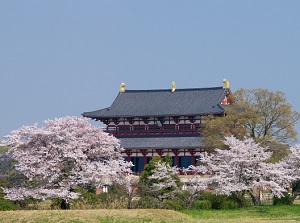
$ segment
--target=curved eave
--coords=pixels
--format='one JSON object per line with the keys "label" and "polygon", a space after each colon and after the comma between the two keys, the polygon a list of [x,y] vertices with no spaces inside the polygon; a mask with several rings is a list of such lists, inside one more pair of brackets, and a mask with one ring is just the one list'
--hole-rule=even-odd
{"label": "curved eave", "polygon": [[219,105],[219,104],[215,106],[219,108],[215,111],[199,113],[187,113],[175,114],[177,113],[169,114],[155,114],[131,115],[118,115],[102,114],[98,113],[98,111],[102,111],[107,109],[104,109],[92,112],[86,112],[82,113],[82,116],[85,117],[98,120],[102,119],[113,118],[120,118],[139,117],[162,117],[181,116],[192,116],[201,115],[199,116],[208,115],[212,115],[223,114],[224,112],[224,105]]}

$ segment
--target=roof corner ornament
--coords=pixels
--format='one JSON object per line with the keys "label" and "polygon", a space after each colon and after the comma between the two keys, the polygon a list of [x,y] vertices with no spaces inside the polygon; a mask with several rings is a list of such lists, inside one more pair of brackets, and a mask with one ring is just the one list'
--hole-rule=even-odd
{"label": "roof corner ornament", "polygon": [[119,91],[123,93],[124,92],[125,92],[126,83],[125,85],[125,83],[121,83],[120,86],[120,87]]}
{"label": "roof corner ornament", "polygon": [[224,86],[222,87],[227,89],[230,88],[230,84],[228,80],[224,79],[223,80]]}
{"label": "roof corner ornament", "polygon": [[175,81],[172,81],[171,90],[172,94],[174,91],[175,93],[176,87]]}

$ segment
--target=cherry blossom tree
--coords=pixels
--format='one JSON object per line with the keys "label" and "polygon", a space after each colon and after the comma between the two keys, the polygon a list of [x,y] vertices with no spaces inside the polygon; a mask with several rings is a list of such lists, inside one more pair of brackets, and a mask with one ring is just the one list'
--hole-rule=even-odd
{"label": "cherry blossom tree", "polygon": [[171,167],[168,163],[160,161],[156,163],[156,166],[152,173],[152,175],[148,177],[150,178],[148,179],[153,180],[153,184],[151,186],[150,184],[150,189],[152,192],[152,194],[156,196],[161,200],[167,199],[173,196],[174,194],[178,189],[179,182],[177,177],[179,170],[176,166],[172,167]]}
{"label": "cherry blossom tree", "polygon": [[97,187],[104,185],[109,185],[115,182],[120,183],[126,182],[125,177],[131,174],[131,163],[125,162],[121,154],[122,149],[118,139],[104,132],[98,127],[93,127],[86,118],[70,117],[65,117],[44,121],[45,125],[39,128],[36,124],[32,126],[25,126],[12,132],[3,140],[2,145],[10,146],[8,152],[17,162],[15,168],[26,176],[27,180],[25,184],[9,188],[3,188],[7,199],[14,200],[22,200],[28,197],[40,199],[53,198],[62,198],[67,204],[71,200],[80,197],[74,190],[77,186],[92,184]]}
{"label": "cherry blossom tree", "polygon": [[172,167],[172,161],[171,156],[167,155],[164,157],[153,157],[150,161],[145,167],[139,179],[138,186],[138,195],[140,196],[139,205],[145,208],[160,208],[164,205],[163,203],[166,199],[171,200],[173,196],[180,186],[181,184],[178,174],[179,170],[177,167]]}
{"label": "cherry blossom tree", "polygon": [[183,190],[182,190],[180,198],[182,199],[184,203],[186,208],[188,209],[192,208],[193,203],[200,197],[200,193],[206,189],[207,189],[207,184],[206,186],[204,174],[207,172],[207,168],[203,166],[191,166],[188,168],[184,168],[180,171],[186,175],[188,180],[183,184]]}
{"label": "cherry blossom tree", "polygon": [[206,182],[207,185],[213,186],[214,191],[218,194],[232,195],[240,206],[244,206],[243,202],[246,194],[250,195],[254,204],[259,204],[258,194],[261,189],[270,189],[271,193],[276,197],[281,197],[293,179],[289,172],[282,163],[267,163],[266,161],[271,157],[272,153],[267,151],[268,147],[262,147],[251,138],[245,138],[244,140],[240,140],[232,136],[226,137],[224,143],[230,148],[227,150],[215,149],[215,153],[209,155],[205,153],[201,155],[202,166],[192,168],[199,169],[199,172],[205,172],[211,175]]}
{"label": "cherry blossom tree", "polygon": [[292,191],[290,198],[291,198],[291,204],[293,203],[296,198],[296,197],[300,195],[300,171],[299,167],[300,163],[300,144],[293,145],[295,146],[290,147],[289,155],[284,158],[280,163],[283,165],[285,170],[293,179],[291,183],[291,187]]}

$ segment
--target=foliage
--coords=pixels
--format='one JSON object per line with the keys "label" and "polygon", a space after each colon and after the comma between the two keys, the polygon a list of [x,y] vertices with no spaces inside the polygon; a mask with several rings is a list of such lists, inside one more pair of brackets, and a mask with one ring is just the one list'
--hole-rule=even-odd
{"label": "foliage", "polygon": [[186,209],[185,208],[184,204],[185,205],[180,199],[173,198],[172,200],[165,200],[163,201],[163,205],[162,207],[166,209],[176,210],[177,211]]}
{"label": "foliage", "polygon": [[191,199],[191,191],[187,190],[177,190],[174,192],[174,196],[167,198],[169,199],[164,199],[162,202],[158,197],[152,196],[144,196],[140,197],[139,201],[137,206],[134,207],[139,208],[162,208],[176,210],[181,210],[193,208],[192,207],[194,200],[195,199]]}
{"label": "foliage", "polygon": [[215,149],[215,153],[208,155],[207,153],[201,154],[201,160],[203,166],[191,167],[195,169],[201,169],[206,168],[206,172],[212,176],[206,181],[206,184],[212,186],[215,193],[230,196],[235,199],[239,206],[244,206],[245,195],[247,194],[251,196],[254,205],[259,204],[258,194],[261,189],[266,188],[270,189],[273,196],[278,197],[282,197],[293,178],[289,173],[290,172],[286,167],[285,163],[266,163],[272,154],[268,152],[266,147],[262,147],[251,138],[246,138],[243,140],[239,140],[232,136],[225,138],[224,144],[231,148],[227,150]]}
{"label": "foliage", "polygon": [[7,179],[10,174],[10,172],[13,167],[13,162],[11,158],[5,154],[0,155],[0,186],[5,186]]}
{"label": "foliage", "polygon": [[0,187],[5,185],[6,181],[6,177],[7,179],[10,174],[11,174],[11,170],[13,169],[13,165],[14,163],[11,157],[6,154],[8,150],[8,147],[1,147],[0,145]]}
{"label": "foliage", "polygon": [[296,144],[290,148],[290,152],[281,162],[280,160],[280,164],[284,166],[285,170],[286,170],[288,175],[290,175],[293,179],[291,182],[291,187],[292,191],[291,195],[287,195],[290,197],[291,201],[292,204],[296,198],[296,197],[300,195],[300,171],[299,167],[300,163],[300,144]]}
{"label": "foliage", "polygon": [[214,149],[217,148],[227,149],[226,145],[224,145],[224,138],[229,135],[233,135],[241,139],[246,135],[246,128],[242,125],[245,121],[245,114],[234,107],[229,106],[225,108],[225,114],[227,115],[221,116],[215,116],[213,115],[203,116],[202,120],[202,124],[201,133],[204,137],[203,138],[203,142],[206,148],[206,151],[213,152]]}
{"label": "foliage", "polygon": [[291,196],[287,193],[289,192],[285,192],[284,195],[285,196],[279,197],[281,198],[275,197],[273,199],[273,205],[291,205],[293,202]]}
{"label": "foliage", "polygon": [[181,205],[183,210],[184,209],[191,209],[193,205],[194,201],[198,199],[201,192],[192,187],[189,187],[183,190],[178,190],[175,195],[172,201],[178,201]]}
{"label": "foliage", "polygon": [[[203,201],[203,205],[205,205],[207,201],[209,205],[210,203],[211,209],[219,210],[220,209],[233,209],[238,207],[236,202],[234,198],[230,196],[220,194],[216,194],[208,191],[202,191],[200,194],[199,200],[196,200],[193,205],[193,208],[197,207],[197,205],[201,205],[201,204],[202,203],[198,201]],[[248,206],[248,202],[249,203],[245,197],[243,202],[244,206]],[[207,207],[203,209],[208,209],[208,206],[205,206]]]}
{"label": "foliage", "polygon": [[147,178],[153,183],[149,185],[149,188],[153,196],[157,197],[162,200],[167,199],[174,196],[174,194],[180,185],[180,181],[178,177],[178,168],[174,167],[171,167],[168,163],[162,162],[157,162],[156,165],[155,169],[153,170],[152,175]]}
{"label": "foliage", "polygon": [[1,197],[0,198],[0,211],[15,210],[16,210],[17,207],[16,206],[12,201],[5,199]]}
{"label": "foliage", "polygon": [[168,199],[163,201],[163,208],[165,208],[175,210],[191,209],[194,202],[198,197],[198,192],[194,193],[196,192],[193,190],[186,189],[182,190],[179,189],[174,192],[174,196]]}
{"label": "foliage", "polygon": [[102,131],[101,128],[91,126],[87,119],[74,117],[66,117],[53,120],[47,120],[44,127],[38,128],[37,125],[31,126],[25,126],[10,133],[2,144],[10,147],[8,153],[17,161],[15,168],[28,178],[20,185],[16,185],[12,188],[3,188],[7,198],[11,200],[22,200],[28,197],[40,199],[53,198],[61,198],[68,203],[68,201],[79,197],[79,193],[75,192],[76,187],[88,184],[92,184],[98,186],[105,184],[112,184],[113,182],[124,183],[126,175],[130,174],[131,163],[125,162],[121,154],[122,149],[117,139]]}
{"label": "foliage", "polygon": [[144,171],[141,174],[139,182],[143,182],[148,180],[148,177],[152,175],[153,171],[156,167],[156,163],[158,162],[162,162],[166,163],[171,166],[172,166],[172,160],[170,156],[168,155],[162,158],[158,156],[152,157],[152,158],[148,164],[144,167]]}
{"label": "foliage", "polygon": [[172,158],[168,155],[165,157],[153,157],[150,161],[145,167],[142,173],[138,183],[138,196],[140,197],[137,203],[137,207],[142,208],[169,208],[172,206],[171,203],[166,201],[167,200],[173,201],[173,199],[178,190],[181,185],[180,180],[178,176],[178,168],[172,166]]}
{"label": "foliage", "polygon": [[26,177],[19,171],[14,168],[14,166],[16,163],[12,158],[10,155],[3,153],[5,154],[0,155],[0,187],[8,187],[11,185],[21,185],[25,180],[26,182]]}
{"label": "foliage", "polygon": [[181,185],[180,180],[178,176],[178,170],[176,167],[172,167],[172,161],[169,155],[163,158],[159,157],[153,157],[150,161],[145,167],[144,170],[141,174],[138,185],[138,192],[140,196],[151,196],[158,197],[162,200],[166,198]]}
{"label": "foliage", "polygon": [[204,141],[209,149],[220,148],[226,148],[223,143],[224,137],[230,135],[232,135],[241,140],[246,136],[252,138],[257,142],[271,147],[275,144],[289,144],[298,137],[295,128],[295,124],[300,120],[300,112],[292,110],[292,106],[287,102],[285,94],[280,91],[273,92],[265,89],[240,89],[233,93],[234,101],[234,105],[225,107],[225,117],[207,116],[203,121],[203,128],[200,132],[205,136]]}
{"label": "foliage", "polygon": [[280,162],[288,156],[290,152],[290,148],[289,146],[285,144],[281,144],[274,141],[269,143],[268,144],[268,151],[271,152],[272,152],[272,156],[267,160],[267,162],[274,163]]}
{"label": "foliage", "polygon": [[205,209],[207,210],[212,209],[212,202],[209,200],[196,200],[193,204],[192,209],[196,209],[197,210],[201,209]]}
{"label": "foliage", "polygon": [[4,154],[8,151],[8,147],[4,146],[0,146],[0,154]]}
{"label": "foliage", "polygon": [[292,190],[292,194],[290,195],[291,197],[291,202],[293,203],[295,200],[300,194],[300,179],[296,179],[292,182],[291,186]]}
{"label": "foliage", "polygon": [[154,197],[149,195],[145,195],[140,197],[137,203],[136,208],[143,209],[158,209],[163,208],[163,205],[161,201],[156,197]]}
{"label": "foliage", "polygon": [[103,193],[97,194],[93,191],[88,191],[81,188],[77,189],[80,191],[81,197],[78,199],[74,200],[71,204],[71,209],[100,209],[98,208],[107,209],[113,209],[127,208],[127,202],[128,204],[126,190],[123,185],[120,185],[114,184],[110,186],[107,193]]}

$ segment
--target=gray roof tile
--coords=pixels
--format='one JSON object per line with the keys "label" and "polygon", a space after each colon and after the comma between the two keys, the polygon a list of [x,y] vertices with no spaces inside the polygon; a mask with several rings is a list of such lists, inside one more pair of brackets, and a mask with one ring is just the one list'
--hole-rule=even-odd
{"label": "gray roof tile", "polygon": [[163,149],[184,148],[200,148],[202,145],[202,139],[199,135],[193,136],[178,136],[174,137],[170,136],[164,137],[166,136],[150,137],[129,137],[119,138],[122,147],[126,149]]}
{"label": "gray roof tile", "polygon": [[180,89],[176,89],[176,91],[172,93],[169,89],[157,90],[127,90],[123,93],[119,93],[115,100],[110,107],[95,111],[89,112],[84,112],[82,116],[96,119],[114,117],[129,117],[164,116],[187,115],[193,115],[216,114],[222,113],[224,109],[220,104],[221,100],[225,97],[227,89],[220,87],[215,87],[213,88],[202,88]]}

